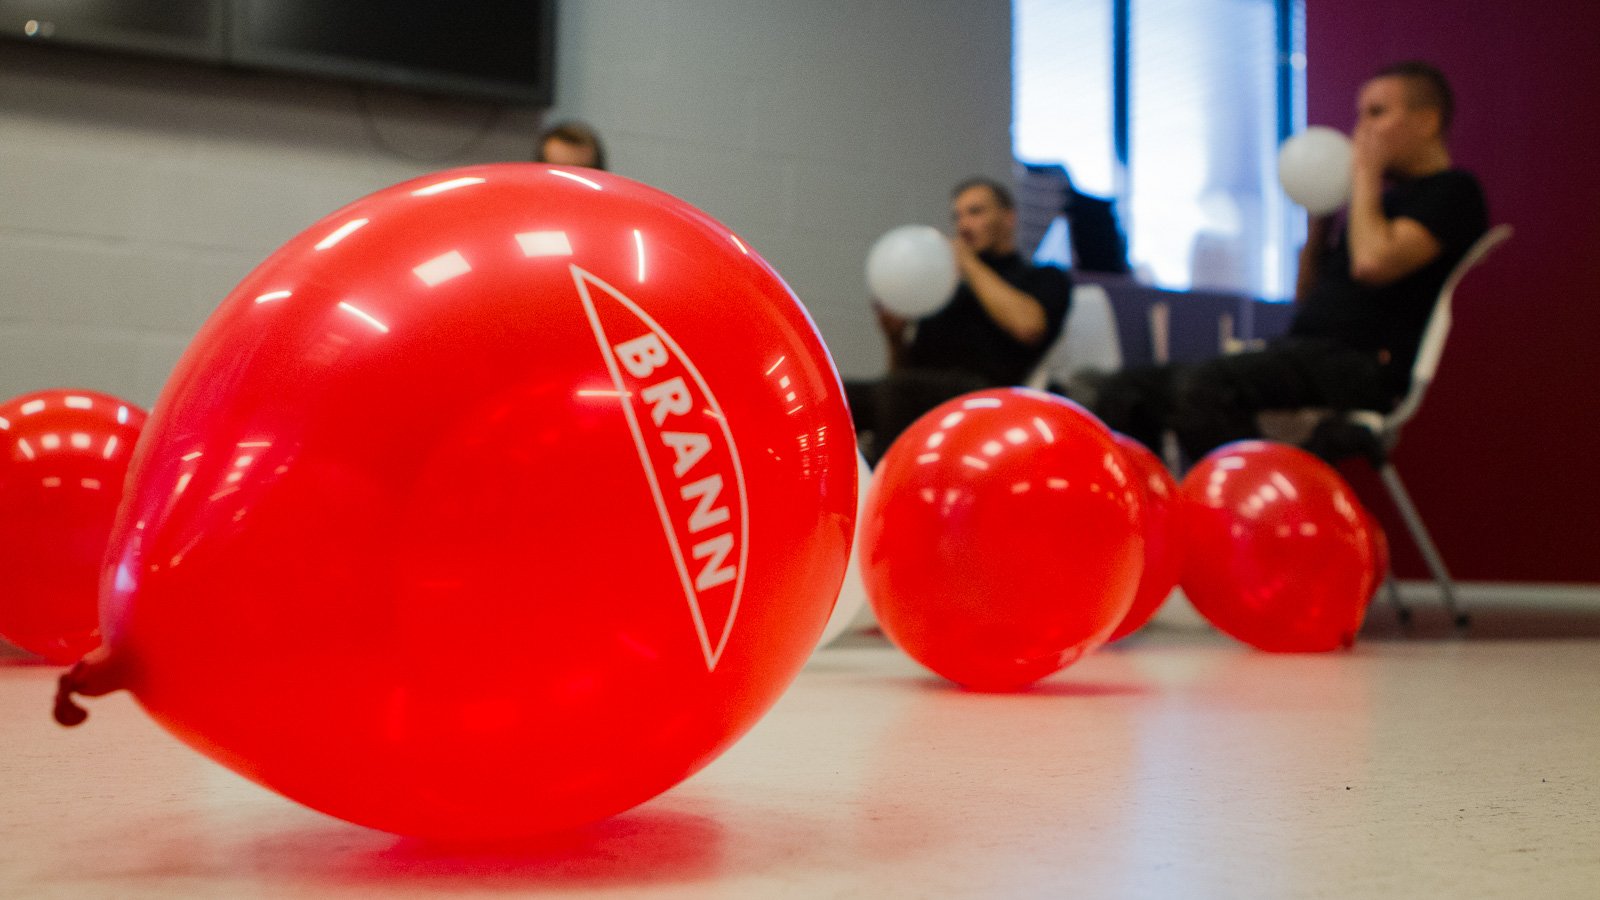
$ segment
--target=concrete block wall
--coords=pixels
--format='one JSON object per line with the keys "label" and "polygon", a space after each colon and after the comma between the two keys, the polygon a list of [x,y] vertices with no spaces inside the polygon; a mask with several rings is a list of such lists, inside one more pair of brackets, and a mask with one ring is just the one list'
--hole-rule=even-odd
{"label": "concrete block wall", "polygon": [[911,220],[943,225],[948,185],[969,174],[1006,175],[1010,157],[1010,3],[1006,0],[815,0],[672,0],[652,5],[622,0],[568,1],[559,12],[557,108],[542,112],[412,97],[350,86],[0,43],[0,399],[42,387],[75,386],[104,390],[148,407],[192,335],[231,287],[283,241],[342,204],[398,180],[456,165],[527,158],[542,122],[572,115],[595,122],[607,140],[613,169],[688,199],[735,229],[775,265],[809,306],[843,373],[868,376],[882,368],[882,349],[865,300],[861,265],[873,238]]}

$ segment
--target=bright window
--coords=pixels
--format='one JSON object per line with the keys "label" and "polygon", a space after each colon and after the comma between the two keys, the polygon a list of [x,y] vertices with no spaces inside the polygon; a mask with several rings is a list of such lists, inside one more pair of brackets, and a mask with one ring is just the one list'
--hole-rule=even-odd
{"label": "bright window", "polygon": [[[1299,3],[1295,0],[1014,0],[1015,156],[1024,163],[1062,163],[1084,193],[1116,197],[1135,271],[1163,287],[1233,290],[1273,299],[1292,294],[1296,252],[1305,224],[1276,184],[1275,156],[1280,137],[1295,129],[1303,118],[1298,62]],[[1119,106],[1126,129],[1123,158],[1116,151]]]}
{"label": "bright window", "polygon": [[1014,156],[1023,163],[1065,163],[1081,191],[1107,197],[1115,192],[1116,166],[1113,137],[1113,107],[1112,8],[1109,0],[1014,0]]}

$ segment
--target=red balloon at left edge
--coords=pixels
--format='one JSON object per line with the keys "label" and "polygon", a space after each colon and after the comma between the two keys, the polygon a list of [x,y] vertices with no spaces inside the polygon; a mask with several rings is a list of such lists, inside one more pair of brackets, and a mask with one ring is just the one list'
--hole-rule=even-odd
{"label": "red balloon at left edge", "polygon": [[588,169],[504,164],[457,169],[396,185],[343,208],[287,243],[234,289],[186,352],[153,412],[112,537],[102,607],[106,646],[64,679],[57,717],[81,718],[70,697],[126,687],[167,730],[236,771],[309,807],[384,831],[448,840],[509,840],[601,819],[649,799],[706,765],[755,723],[798,673],[820,636],[845,571],[855,515],[856,445],[838,377],[811,320],[775,272],[731,232],[685,202],[627,179]]}
{"label": "red balloon at left edge", "polygon": [[50,389],[24,394],[0,405],[0,637],[53,663],[70,664],[100,643],[97,609],[97,588],[109,536],[132,451],[146,417],[144,410],[108,394],[78,389]]}

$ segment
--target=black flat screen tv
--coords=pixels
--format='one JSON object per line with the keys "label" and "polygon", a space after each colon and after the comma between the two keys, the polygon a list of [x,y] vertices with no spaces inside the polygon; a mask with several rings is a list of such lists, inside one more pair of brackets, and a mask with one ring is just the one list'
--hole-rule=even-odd
{"label": "black flat screen tv", "polygon": [[555,0],[483,0],[467,3],[444,0],[0,0],[0,37],[64,46],[179,59],[397,87],[422,92],[548,107],[553,96]]}
{"label": "black flat screen tv", "polygon": [[0,36],[82,49],[103,50],[141,55],[195,60],[219,64],[224,62],[227,0],[0,0]]}
{"label": "black flat screen tv", "polygon": [[229,32],[230,58],[235,64],[388,85],[422,91],[492,98],[517,103],[548,106],[551,100],[554,35],[554,0],[482,0],[466,3],[455,0],[233,0]]}

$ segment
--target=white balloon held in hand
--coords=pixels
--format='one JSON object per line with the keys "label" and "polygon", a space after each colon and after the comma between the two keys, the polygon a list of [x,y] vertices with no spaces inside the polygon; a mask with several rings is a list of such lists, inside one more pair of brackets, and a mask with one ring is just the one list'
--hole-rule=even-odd
{"label": "white balloon held in hand", "polygon": [[1350,140],[1338,130],[1322,126],[1313,126],[1283,141],[1278,154],[1279,180],[1288,196],[1314,216],[1327,215],[1342,207],[1350,197],[1352,146]]}
{"label": "white balloon held in hand", "polygon": [[935,228],[923,225],[905,225],[890,230],[877,240],[869,252],[866,265],[866,279],[871,294],[888,311],[904,318],[922,318],[939,310],[952,298],[959,280],[958,268],[950,241]]}

